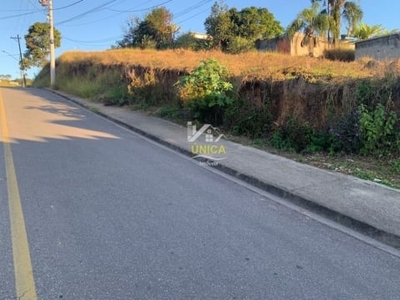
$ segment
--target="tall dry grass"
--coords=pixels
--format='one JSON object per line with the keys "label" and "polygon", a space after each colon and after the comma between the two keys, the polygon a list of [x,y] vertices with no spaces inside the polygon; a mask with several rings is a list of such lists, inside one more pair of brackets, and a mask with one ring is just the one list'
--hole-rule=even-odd
{"label": "tall dry grass", "polygon": [[282,54],[274,53],[250,52],[236,55],[228,54],[217,51],[194,52],[189,50],[165,50],[161,51],[153,50],[123,49],[114,49],[100,52],[85,52],[79,51],[67,52],[62,55],[58,59],[60,63],[66,62],[71,63],[88,63],[108,65],[139,65],[143,67],[147,67],[159,69],[178,70],[190,71],[197,67],[200,61],[212,58],[217,60],[228,68],[232,76],[247,77],[252,77],[260,79],[266,79],[281,80],[287,78],[287,76],[299,74],[320,77],[328,76],[330,78],[366,78],[377,74],[377,70],[365,67],[365,61],[341,62],[318,58],[302,57],[294,57]]}

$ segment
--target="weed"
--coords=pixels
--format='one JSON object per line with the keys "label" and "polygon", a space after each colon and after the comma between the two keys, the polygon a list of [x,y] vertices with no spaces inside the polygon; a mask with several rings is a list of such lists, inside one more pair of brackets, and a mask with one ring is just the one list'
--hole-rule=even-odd
{"label": "weed", "polygon": [[391,171],[395,174],[400,175],[400,158],[396,159],[395,159],[390,162],[391,167]]}
{"label": "weed", "polygon": [[299,153],[304,151],[310,146],[312,139],[313,134],[313,130],[308,123],[300,120],[296,118],[290,118],[280,126],[273,134],[271,139],[271,143],[279,148],[286,149],[292,149]]}
{"label": "weed", "polygon": [[91,106],[89,106],[88,109],[93,112],[97,114],[98,112],[99,114],[99,109],[95,107]]}
{"label": "weed", "polygon": [[393,111],[387,111],[383,105],[379,103],[374,110],[369,110],[365,105],[360,105],[360,109],[361,113],[360,118],[360,135],[363,143],[362,152],[367,155],[371,154],[378,157],[389,154],[397,149],[397,144],[394,126],[397,121],[397,114]]}
{"label": "weed", "polygon": [[158,110],[157,115],[158,116],[162,118],[174,119],[179,117],[181,116],[181,112],[179,108],[167,107],[162,107]]}
{"label": "weed", "polygon": [[356,153],[359,153],[361,147],[360,132],[359,134],[360,110],[356,109],[342,116],[330,127],[329,132],[331,139],[330,151],[333,152]]}
{"label": "weed", "polygon": [[221,122],[221,117],[222,109],[230,104],[234,101],[228,93],[233,90],[233,85],[228,80],[229,73],[227,68],[214,59],[207,59],[209,60],[202,61],[196,69],[188,75],[182,77],[178,83],[179,94],[182,100],[184,106],[188,107],[192,112],[195,118],[199,119],[201,121],[207,121],[217,125]]}
{"label": "weed", "polygon": [[239,99],[231,105],[225,109],[223,123],[226,128],[236,135],[243,135],[252,138],[262,138],[267,136],[270,131],[273,118],[267,106],[266,105],[258,106],[248,102],[247,100]]}

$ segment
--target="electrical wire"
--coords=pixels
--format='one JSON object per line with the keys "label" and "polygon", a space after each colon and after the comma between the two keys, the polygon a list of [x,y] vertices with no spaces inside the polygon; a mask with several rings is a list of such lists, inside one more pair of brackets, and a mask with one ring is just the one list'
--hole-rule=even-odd
{"label": "electrical wire", "polygon": [[116,1],[117,0],[112,0],[107,2],[106,2],[89,10],[80,14],[70,18],[57,23],[54,25],[59,25],[67,23],[81,18],[89,14],[100,10],[110,4]]}
{"label": "electrical wire", "polygon": [[71,4],[58,8],[53,8],[53,10],[60,10],[68,8],[76,5],[82,2],[83,2],[83,0],[79,0]]}
{"label": "electrical wire", "polygon": [[20,17],[34,14],[40,12],[39,10],[35,10],[37,11],[32,11],[24,13],[13,15],[2,17],[0,17],[0,20],[4,20],[9,19],[16,18]]}
{"label": "electrical wire", "polygon": [[150,10],[156,8],[160,6],[168,3],[172,1],[173,0],[169,0],[164,2],[163,2],[153,6],[147,8],[141,9],[132,9],[132,8],[127,10],[121,11],[123,10],[118,10],[107,8],[105,9],[115,12],[122,13],[126,13],[137,12]]}
{"label": "electrical wire", "polygon": [[191,16],[177,23],[177,25],[187,21],[199,15],[200,15],[209,10],[209,8],[208,8],[204,10],[203,10],[198,13]]}
{"label": "electrical wire", "polygon": [[73,39],[63,36],[63,39],[74,42],[78,43],[89,44],[103,43],[105,42],[114,41],[118,39],[123,37],[121,34],[120,36],[112,37],[99,40],[87,41],[77,40]]}
{"label": "electrical wire", "polygon": [[[95,23],[99,22],[112,18],[121,14],[121,12],[116,13],[118,14],[113,14],[109,16],[99,19],[83,23],[68,25],[62,25],[65,26],[81,26]],[[169,0],[151,7],[143,8],[145,9],[135,10],[138,11],[146,11],[159,7],[159,6],[167,3],[172,1],[173,0]],[[129,10],[131,11],[125,11],[128,12],[133,12],[133,10]],[[107,10],[109,9],[107,8],[106,8]]]}
{"label": "electrical wire", "polygon": [[38,8],[32,0],[28,0],[28,1],[35,9],[39,10],[41,8]]}
{"label": "electrical wire", "polygon": [[193,5],[175,14],[174,13],[174,18],[179,18],[186,14],[191,12],[196,9],[199,8],[204,5],[209,3],[210,2],[215,0],[202,0],[204,1],[200,1]]}

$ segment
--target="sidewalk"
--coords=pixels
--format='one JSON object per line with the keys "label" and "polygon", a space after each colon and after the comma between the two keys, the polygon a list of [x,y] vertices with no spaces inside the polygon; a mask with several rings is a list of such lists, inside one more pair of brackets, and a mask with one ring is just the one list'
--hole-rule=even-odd
{"label": "sidewalk", "polygon": [[[215,167],[226,173],[249,183],[307,209],[396,248],[400,250],[400,191],[372,182],[333,172],[327,171],[303,164],[250,147],[245,146],[224,140],[218,142],[226,148],[226,159],[222,160]],[[187,129],[171,122],[119,107],[107,106],[82,99],[57,91],[51,91],[80,105],[90,109],[103,116],[151,139],[189,156],[193,156],[190,150],[191,145],[187,140]]]}

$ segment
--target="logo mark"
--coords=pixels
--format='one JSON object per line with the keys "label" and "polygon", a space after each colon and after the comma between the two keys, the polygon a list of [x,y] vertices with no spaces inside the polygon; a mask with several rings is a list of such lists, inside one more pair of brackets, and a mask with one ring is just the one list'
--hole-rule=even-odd
{"label": "logo mark", "polygon": [[224,134],[217,128],[209,124],[205,124],[198,130],[192,122],[187,122],[187,139],[189,143],[192,143],[191,147],[191,151],[194,156],[192,158],[201,158],[206,160],[208,165],[216,165],[217,161],[225,159],[226,157],[221,155],[226,155],[226,150],[224,144],[217,144],[222,138],[226,138]]}

